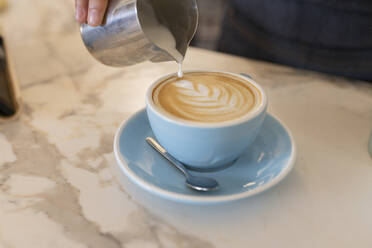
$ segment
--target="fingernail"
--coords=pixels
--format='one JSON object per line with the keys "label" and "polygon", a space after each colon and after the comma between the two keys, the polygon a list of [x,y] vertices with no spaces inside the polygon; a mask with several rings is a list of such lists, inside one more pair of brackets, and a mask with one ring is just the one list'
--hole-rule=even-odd
{"label": "fingernail", "polygon": [[81,23],[85,21],[84,19],[85,13],[84,9],[82,7],[78,6],[76,9],[76,20]]}
{"label": "fingernail", "polygon": [[88,24],[94,26],[96,26],[100,24],[101,20],[100,15],[98,11],[99,10],[94,9],[90,9],[89,11]]}

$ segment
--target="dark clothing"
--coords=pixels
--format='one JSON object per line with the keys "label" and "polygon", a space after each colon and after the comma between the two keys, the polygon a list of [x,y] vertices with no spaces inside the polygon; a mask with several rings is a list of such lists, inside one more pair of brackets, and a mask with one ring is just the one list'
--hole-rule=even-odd
{"label": "dark clothing", "polygon": [[223,32],[218,47],[220,51],[231,53],[248,57],[265,60],[328,73],[372,81],[372,0],[340,0],[336,1],[326,0],[231,0],[230,7],[224,21]]}

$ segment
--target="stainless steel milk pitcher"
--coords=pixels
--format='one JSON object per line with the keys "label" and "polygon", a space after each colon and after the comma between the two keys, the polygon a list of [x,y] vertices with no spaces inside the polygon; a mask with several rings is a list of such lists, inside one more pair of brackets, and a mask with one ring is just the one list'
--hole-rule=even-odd
{"label": "stainless steel milk pitcher", "polygon": [[156,46],[146,35],[144,18],[149,11],[153,11],[159,23],[167,27],[174,37],[176,41],[176,49],[184,56],[191,40],[196,31],[198,20],[198,13],[196,0],[110,0],[109,5],[102,25],[97,27],[92,27],[86,24],[81,25],[80,30],[83,41],[89,52],[99,61],[106,65],[119,67],[131,65],[146,61],[159,62],[175,60],[174,58],[164,50]]}

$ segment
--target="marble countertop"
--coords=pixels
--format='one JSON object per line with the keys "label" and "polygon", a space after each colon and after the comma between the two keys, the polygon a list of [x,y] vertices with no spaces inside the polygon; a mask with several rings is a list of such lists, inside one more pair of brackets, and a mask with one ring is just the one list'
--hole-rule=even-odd
{"label": "marble countertop", "polygon": [[252,75],[267,91],[270,101],[269,111],[284,121],[291,130],[297,142],[299,154],[294,170],[281,184],[271,190],[241,202],[239,206],[222,208],[202,218],[195,218],[191,212],[182,216],[158,215],[134,201],[120,184],[120,179],[111,168],[115,163],[112,145],[115,132],[121,122],[144,107],[145,91],[154,79],[178,69],[175,63],[147,63],[120,69],[105,67],[94,60],[83,46],[73,15],[73,1],[15,0],[9,2],[8,10],[0,15],[2,31],[7,41],[9,55],[13,58],[23,101],[23,111],[17,120],[0,125],[0,248],[27,247],[113,248],[198,247],[202,248],[223,247],[372,247],[372,161],[367,151],[368,138],[372,128],[372,88],[371,84],[260,62],[193,48],[188,51],[185,69],[216,69]]}

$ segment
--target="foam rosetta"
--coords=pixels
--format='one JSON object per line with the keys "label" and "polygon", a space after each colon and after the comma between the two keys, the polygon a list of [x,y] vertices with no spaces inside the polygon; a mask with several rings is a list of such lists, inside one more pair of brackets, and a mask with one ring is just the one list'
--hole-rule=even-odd
{"label": "foam rosetta", "polygon": [[182,79],[175,77],[169,78],[158,85],[153,92],[153,100],[156,106],[173,116],[190,121],[203,122],[220,122],[232,120],[243,116],[255,107],[258,96],[257,89],[253,86],[239,78],[220,73],[208,73],[204,72],[198,73],[186,73]]}

